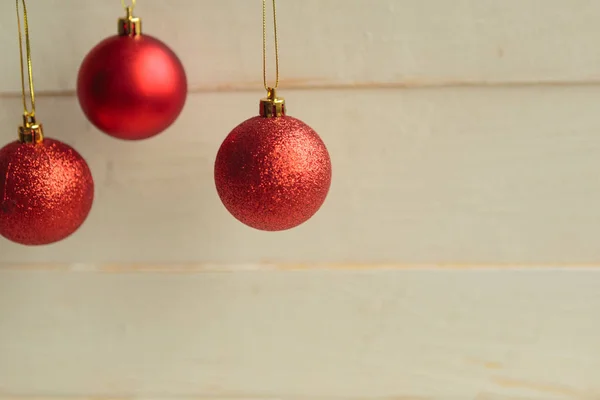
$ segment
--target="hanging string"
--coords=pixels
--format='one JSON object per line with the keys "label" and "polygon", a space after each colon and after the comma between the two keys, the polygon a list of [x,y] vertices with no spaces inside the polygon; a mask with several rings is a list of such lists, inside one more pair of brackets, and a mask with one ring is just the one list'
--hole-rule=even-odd
{"label": "hanging string", "polygon": [[277,28],[276,0],[272,0],[273,14],[274,37],[275,51],[275,83],[272,87],[267,84],[267,55],[266,57],[267,50],[267,9],[266,0],[262,0],[262,8],[263,30],[263,78],[264,88],[270,93],[279,87],[279,50]]}
{"label": "hanging string", "polygon": [[23,52],[23,38],[21,18],[19,7],[19,0],[16,0],[16,8],[18,31],[20,57],[21,75],[22,100],[24,111],[24,115],[31,118],[35,117],[35,98],[33,78],[32,70],[31,53],[29,34],[29,28],[27,10],[25,0],[21,0],[23,9],[23,21],[25,41],[27,71],[31,108],[30,110],[27,104],[25,82],[25,68]]}
{"label": "hanging string", "polygon": [[136,0],[131,0],[131,5],[127,5],[126,1],[125,0],[121,0],[121,3],[125,11],[129,13],[132,12],[136,5]]}

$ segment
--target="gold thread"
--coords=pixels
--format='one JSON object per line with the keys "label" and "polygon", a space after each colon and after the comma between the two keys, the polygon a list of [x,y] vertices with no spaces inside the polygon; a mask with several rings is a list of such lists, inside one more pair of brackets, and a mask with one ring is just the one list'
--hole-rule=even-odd
{"label": "gold thread", "polygon": [[29,33],[29,27],[27,9],[25,0],[21,0],[23,8],[23,21],[25,37],[26,56],[27,64],[27,69],[29,88],[31,106],[31,110],[28,109],[26,95],[24,66],[23,57],[23,35],[21,25],[21,18],[19,10],[19,0],[16,0],[16,8],[18,31],[19,45],[21,72],[21,79],[22,99],[24,111],[24,115],[32,118],[35,117],[35,96],[33,78],[31,56],[31,51]]}
{"label": "gold thread", "polygon": [[127,13],[128,10],[132,12],[136,5],[136,0],[131,0],[131,5],[127,5],[126,1],[125,0],[121,0],[122,7],[124,8]]}
{"label": "gold thread", "polygon": [[[31,52],[28,17],[25,0],[20,0],[23,7],[23,28],[22,30],[21,16],[19,10],[20,1],[16,0],[16,11],[19,43],[21,86],[21,94],[23,105],[23,124],[18,129],[18,138],[21,143],[41,143],[44,137],[42,125],[36,122],[35,113],[35,95],[33,79],[31,56]],[[27,104],[26,86],[24,57],[23,52],[23,30],[25,38],[25,56],[27,67],[28,82],[31,107],[30,110]]]}
{"label": "gold thread", "polygon": [[273,89],[277,89],[279,85],[279,50],[277,26],[276,0],[272,0],[273,12],[274,39],[275,49],[275,83],[273,87],[270,87],[267,82],[267,55],[266,57],[267,49],[267,35],[266,0],[262,0],[262,9],[263,31],[263,81],[265,90],[269,92]]}

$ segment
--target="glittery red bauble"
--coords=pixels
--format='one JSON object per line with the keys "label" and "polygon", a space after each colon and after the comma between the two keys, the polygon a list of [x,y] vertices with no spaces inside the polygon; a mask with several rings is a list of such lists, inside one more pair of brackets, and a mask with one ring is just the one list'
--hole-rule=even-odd
{"label": "glittery red bauble", "polygon": [[269,231],[286,230],[302,224],[317,212],[326,198],[331,183],[331,162],[326,146],[314,130],[300,120],[287,116],[271,118],[256,117],[243,122],[232,131],[221,145],[215,163],[215,180],[218,193],[225,206],[234,217],[253,228]]}
{"label": "glittery red bauble", "polygon": [[82,110],[90,121],[100,130],[114,137],[127,140],[137,140],[149,138],[165,130],[177,119],[185,103],[187,91],[187,81],[184,69],[180,61],[173,51],[162,42],[148,35],[116,36],[107,38],[90,51],[80,67],[77,84],[77,93]]}
{"label": "glittery red bauble", "polygon": [[79,228],[86,218],[91,208],[94,194],[94,185],[91,173],[84,159],[74,149],[59,141],[45,138],[40,144],[27,144],[19,142],[10,143],[0,150],[0,234],[11,241],[26,245],[43,245],[59,241],[69,236]]}

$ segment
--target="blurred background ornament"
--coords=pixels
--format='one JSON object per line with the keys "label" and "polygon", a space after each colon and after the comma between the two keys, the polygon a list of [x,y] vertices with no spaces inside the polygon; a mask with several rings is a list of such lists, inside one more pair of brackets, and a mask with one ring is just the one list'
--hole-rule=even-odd
{"label": "blurred background ornament", "polygon": [[164,131],[177,119],[185,104],[187,93],[187,80],[183,65],[175,53],[163,42],[149,35],[142,34],[141,19],[133,16],[134,0],[129,7],[122,1],[127,16],[118,20],[118,35],[108,37],[95,46],[84,59],[79,70],[77,82],[77,94],[80,105],[88,120],[100,130],[113,137],[126,140],[139,140],[152,137]]}

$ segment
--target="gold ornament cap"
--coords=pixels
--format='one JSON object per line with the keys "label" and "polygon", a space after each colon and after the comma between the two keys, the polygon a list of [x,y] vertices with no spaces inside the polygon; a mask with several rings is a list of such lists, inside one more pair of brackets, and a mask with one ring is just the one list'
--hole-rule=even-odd
{"label": "gold ornament cap", "polygon": [[278,98],[276,94],[276,89],[272,88],[268,88],[267,93],[267,98],[260,99],[260,108],[259,113],[261,117],[267,118],[271,118],[285,116],[286,112],[285,99],[283,98]]}
{"label": "gold ornament cap", "polygon": [[27,113],[23,115],[23,125],[18,128],[18,138],[21,143],[41,143],[44,138],[42,125],[37,123],[35,118],[36,117],[32,115]]}
{"label": "gold ornament cap", "polygon": [[141,19],[133,16],[133,12],[132,7],[126,7],[126,16],[118,19],[118,36],[129,36],[133,37],[136,36],[141,35]]}

